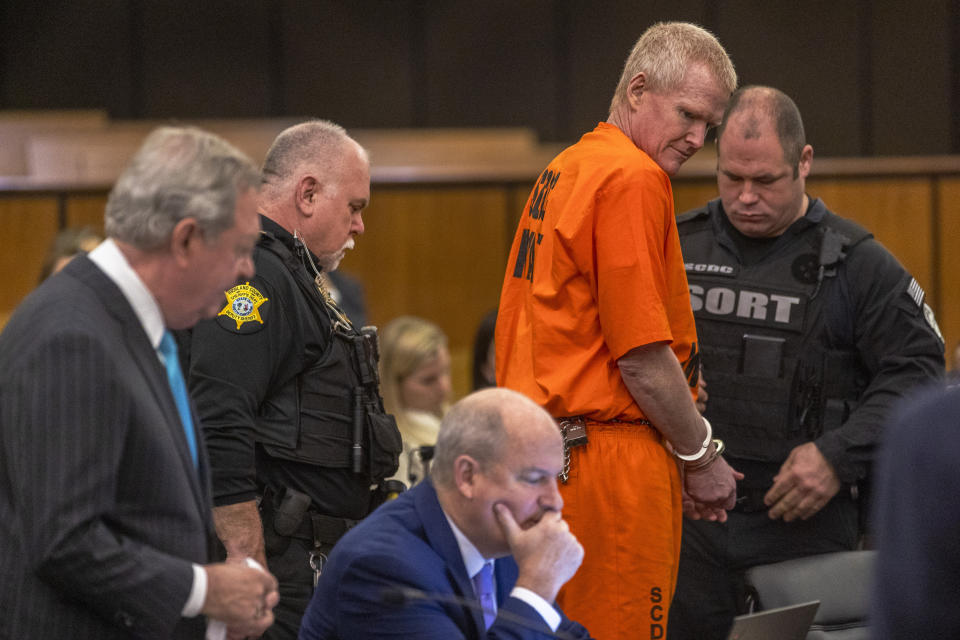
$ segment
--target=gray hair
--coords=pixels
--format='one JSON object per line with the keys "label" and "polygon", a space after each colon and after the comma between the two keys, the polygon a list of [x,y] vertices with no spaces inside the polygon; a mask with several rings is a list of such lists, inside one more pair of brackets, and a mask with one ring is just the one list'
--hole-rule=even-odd
{"label": "gray hair", "polygon": [[679,22],[659,22],[647,29],[636,42],[627,59],[611,103],[610,112],[614,111],[627,100],[628,87],[632,78],[642,71],[646,74],[645,88],[651,91],[673,91],[682,83],[687,67],[695,63],[703,63],[729,95],[736,88],[737,78],[732,62],[722,46],[710,32],[694,24]]}
{"label": "gray hair", "polygon": [[717,131],[718,151],[719,153],[719,142],[725,131],[730,117],[742,112],[754,117],[748,122],[747,137],[759,137],[760,118],[766,119],[772,123],[783,151],[784,161],[793,168],[794,179],[799,176],[799,163],[803,149],[806,145],[805,131],[800,112],[794,101],[780,90],[765,86],[747,86],[736,91],[729,102]]}
{"label": "gray hair", "polygon": [[472,393],[453,405],[442,420],[436,444],[430,474],[435,486],[451,488],[454,484],[454,462],[459,455],[470,455],[484,468],[500,458],[507,444],[508,434],[504,419],[507,403],[521,402],[539,408],[530,400],[517,392],[501,388],[491,388]]}
{"label": "gray hair", "polygon": [[259,187],[259,174],[255,165],[247,156],[218,136],[192,127],[161,127],[149,134],[109,194],[105,212],[105,230],[108,236],[126,242],[139,249],[147,251],[158,248],[168,241],[176,224],[187,217],[195,218],[205,239],[211,240],[233,225],[237,196],[245,189]]}
{"label": "gray hair", "polygon": [[325,188],[333,188],[340,176],[340,169],[348,152],[354,149],[365,161],[369,162],[368,153],[349,136],[343,127],[327,120],[311,120],[290,127],[279,134],[268,151],[262,169],[262,181],[266,195],[280,195],[279,189],[283,187],[292,179],[296,179],[298,171],[303,165],[309,163],[310,167],[319,173],[319,177]]}

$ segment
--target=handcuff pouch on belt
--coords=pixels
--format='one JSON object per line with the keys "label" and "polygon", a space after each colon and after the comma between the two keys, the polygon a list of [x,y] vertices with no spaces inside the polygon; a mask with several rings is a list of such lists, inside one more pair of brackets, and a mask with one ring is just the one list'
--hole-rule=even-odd
{"label": "handcuff pouch on belt", "polygon": [[571,466],[571,459],[570,450],[576,447],[586,445],[588,440],[585,421],[582,415],[558,419],[558,424],[563,441],[563,466],[559,478],[562,483],[566,484],[568,480]]}

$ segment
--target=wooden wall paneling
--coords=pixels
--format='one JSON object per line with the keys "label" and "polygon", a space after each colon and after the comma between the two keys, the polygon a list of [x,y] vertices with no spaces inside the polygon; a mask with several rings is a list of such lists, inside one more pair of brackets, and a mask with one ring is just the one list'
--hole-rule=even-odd
{"label": "wooden wall paneling", "polygon": [[129,53],[129,25],[133,2],[129,0],[73,0],[69,2],[37,2],[33,0],[4,0],[0,5],[0,105],[10,108],[31,109],[59,109],[100,108],[108,110],[114,117],[130,116],[130,99],[134,64]]}
{"label": "wooden wall paneling", "polygon": [[[939,154],[951,152],[951,121],[957,105],[951,105],[951,79],[959,70],[951,68],[951,36],[950,3],[960,8],[956,0],[926,0],[922,2],[870,2],[872,73],[872,144],[870,151],[878,155]],[[911,74],[910,90],[906,91],[890,78],[892,74],[905,69],[917,69]]]}
{"label": "wooden wall paneling", "polygon": [[677,215],[681,214],[692,209],[703,207],[708,201],[718,197],[716,180],[712,177],[707,178],[694,178],[672,181],[675,207],[675,211]]}
{"label": "wooden wall paneling", "polygon": [[258,166],[262,165],[267,152],[278,134],[287,128],[299,123],[306,118],[266,118],[232,119],[200,119],[189,123],[212,133],[219,135],[248,155],[253,162]]}
{"label": "wooden wall paneling", "polygon": [[409,314],[421,316],[438,324],[448,335],[454,367],[454,390],[458,398],[469,390],[471,348],[476,326],[487,310],[496,304],[507,258],[504,242],[508,191],[501,186],[477,187],[442,187],[375,187],[370,206],[363,216],[367,232],[357,240],[357,248],[344,259],[343,269],[361,279],[365,288],[371,321],[380,327],[398,315]]}
{"label": "wooden wall paneling", "polygon": [[114,182],[140,146],[145,134],[136,127],[111,129],[98,132],[72,132],[57,134],[40,134],[32,136],[27,143],[27,159],[29,174],[32,178],[55,183],[59,181],[105,183]]}
{"label": "wooden wall paneling", "polygon": [[[819,154],[833,156],[881,153],[938,153],[950,146],[952,114],[957,108],[956,60],[960,58],[957,0],[842,2],[773,3],[763,0],[718,3],[705,0],[608,0],[592,3],[546,0],[511,1],[421,0],[238,0],[229,4],[171,0],[151,3],[140,0],[76,0],[70,3],[9,0],[0,4],[0,106],[19,108],[104,108],[114,117],[325,116],[349,127],[506,125],[535,127],[544,139],[573,141],[607,115],[610,97],[628,51],[640,33],[657,19],[692,20],[713,30],[732,56],[742,82],[778,85],[797,100],[806,121],[808,136]],[[889,78],[905,71],[913,76],[908,91]]]}
{"label": "wooden wall paneling", "polygon": [[807,138],[819,155],[857,155],[862,153],[861,114],[863,97],[870,89],[860,70],[860,51],[870,43],[861,42],[859,5],[868,3],[817,0],[801,3],[771,3],[766,0],[741,0],[724,3],[717,11],[716,34],[735,64],[740,85],[753,84],[771,85],[785,92],[797,103],[804,120]]}
{"label": "wooden wall paneling", "polygon": [[422,61],[415,59],[414,52],[423,45],[419,30],[422,26],[413,22],[415,0],[351,0],[279,0],[281,59],[278,63],[282,80],[282,107],[285,114],[319,117],[330,119],[348,128],[365,127],[406,127],[429,124],[415,120],[414,106],[420,92],[426,91],[419,76],[424,65]]}
{"label": "wooden wall paneling", "polygon": [[74,194],[68,197],[66,204],[66,223],[68,227],[88,227],[102,235],[104,231],[104,214],[108,194],[102,193],[97,194]]}
{"label": "wooden wall paneling", "polygon": [[934,267],[932,255],[932,189],[930,180],[926,177],[883,178],[812,178],[807,180],[807,192],[812,196],[821,198],[829,209],[840,215],[859,222],[874,234],[875,238],[894,254],[934,300],[938,299],[938,292],[934,291]]}
{"label": "wooden wall paneling", "polygon": [[956,177],[941,178],[937,186],[939,207],[939,224],[935,240],[939,249],[939,278],[942,295],[938,296],[937,319],[947,344],[947,362],[949,367],[955,346],[960,342],[960,178]]}
{"label": "wooden wall paneling", "polygon": [[61,134],[73,131],[103,130],[107,125],[107,113],[99,109],[78,110],[0,110],[0,175],[9,176],[29,174],[27,146],[32,136],[45,133],[56,133]]}
{"label": "wooden wall paneling", "polygon": [[2,295],[0,295],[0,323],[4,323],[7,316],[37,284],[44,258],[58,230],[59,225],[57,199],[52,196],[5,196],[0,199],[0,221],[4,230],[0,237],[0,271],[3,275]]}
{"label": "wooden wall paneling", "polygon": [[[442,128],[364,129],[351,129],[350,134],[356,141],[367,149],[374,169],[374,180],[376,180],[376,170],[385,167],[404,167],[408,169],[416,167],[427,173],[434,167],[460,167],[468,171],[468,167],[475,166],[480,170],[496,167],[506,167],[520,163],[526,166],[538,159],[541,152],[535,132],[531,129],[519,127],[505,127],[461,128],[446,127]],[[468,176],[466,180],[476,180],[476,176]]]}
{"label": "wooden wall paneling", "polygon": [[[272,72],[270,55],[269,22],[272,3],[255,0],[236,0],[227,4],[198,2],[191,0],[168,0],[159,3],[138,2],[138,20],[134,21],[133,43],[140,66],[138,78],[140,96],[139,117],[195,118],[200,117],[262,117],[271,115],[274,82],[279,81]],[[317,40],[322,39],[323,30],[315,24]]]}
{"label": "wooden wall paneling", "polygon": [[552,138],[556,131],[556,76],[555,63],[556,30],[554,6],[550,0],[487,0],[483,2],[442,2],[422,3],[425,42],[426,86],[426,125],[431,126],[528,126],[537,129],[544,138]]}

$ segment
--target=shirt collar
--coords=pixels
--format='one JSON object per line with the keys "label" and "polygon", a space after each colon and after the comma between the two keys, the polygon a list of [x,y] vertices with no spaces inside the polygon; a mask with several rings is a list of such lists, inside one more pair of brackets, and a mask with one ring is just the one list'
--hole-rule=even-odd
{"label": "shirt collar", "polygon": [[130,305],[141,324],[153,347],[157,349],[163,336],[165,329],[162,313],[153,295],[129,263],[113,239],[108,238],[89,253],[88,257],[116,284]]}
{"label": "shirt collar", "polygon": [[443,512],[454,534],[468,575],[471,579],[482,569],[484,565],[491,561],[483,557],[479,551],[475,546],[456,525],[446,512]]}

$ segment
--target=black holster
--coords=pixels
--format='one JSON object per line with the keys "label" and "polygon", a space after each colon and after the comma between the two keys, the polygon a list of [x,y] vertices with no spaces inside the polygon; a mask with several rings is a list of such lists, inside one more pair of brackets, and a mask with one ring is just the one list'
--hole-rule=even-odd
{"label": "black holster", "polygon": [[285,488],[281,497],[268,487],[259,506],[263,524],[265,547],[267,556],[283,555],[293,538],[306,542],[311,549],[328,554],[336,542],[350,529],[357,524],[356,520],[325,515],[310,509],[311,502],[308,495],[290,488]]}

